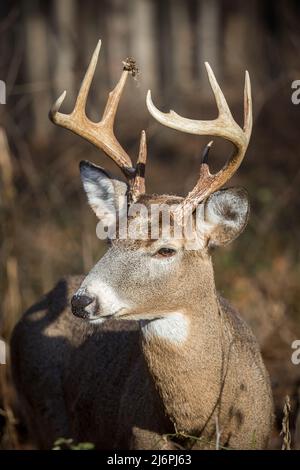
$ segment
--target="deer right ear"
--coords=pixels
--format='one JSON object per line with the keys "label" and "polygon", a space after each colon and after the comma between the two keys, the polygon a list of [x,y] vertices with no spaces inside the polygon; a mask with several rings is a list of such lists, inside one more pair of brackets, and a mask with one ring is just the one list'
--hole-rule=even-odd
{"label": "deer right ear", "polygon": [[117,211],[121,211],[126,205],[126,196],[128,189],[127,184],[117,179],[113,178],[104,170],[102,168],[87,161],[80,161],[80,170],[81,178],[89,203],[99,220],[106,226],[110,226],[115,220],[115,215]]}
{"label": "deer right ear", "polygon": [[220,246],[228,244],[236,238],[244,229],[248,221],[250,206],[247,191],[242,188],[229,188],[217,191],[210,196],[204,204],[204,219],[207,224],[206,231],[206,235],[209,242],[209,246]]}

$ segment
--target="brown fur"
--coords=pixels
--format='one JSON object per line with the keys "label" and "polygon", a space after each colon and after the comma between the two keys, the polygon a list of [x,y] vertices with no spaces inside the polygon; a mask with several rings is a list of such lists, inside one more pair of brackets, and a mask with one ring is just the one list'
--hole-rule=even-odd
{"label": "brown fur", "polygon": [[[184,431],[203,438],[203,447],[215,447],[215,419],[219,420],[221,431],[221,444],[234,448],[264,448],[267,444],[272,424],[272,403],[269,382],[256,341],[248,327],[223,299],[199,328],[193,328],[193,337],[183,350],[177,351],[172,347],[158,341],[149,348],[148,343],[141,343],[137,322],[110,321],[95,329],[73,316],[69,308],[70,296],[80,285],[79,278],[69,278],[59,282],[52,292],[26,313],[16,328],[12,340],[12,358],[15,383],[22,399],[23,408],[33,436],[41,448],[50,448],[56,438],[72,436],[76,441],[92,441],[100,448],[160,448],[165,446],[163,434]],[[196,375],[191,365],[202,350],[201,369]]]}
{"label": "brown fur", "polygon": [[[195,251],[184,250],[184,239],[179,260],[174,263],[171,274],[160,274],[159,280],[148,275],[146,258],[140,258],[140,251],[149,258],[153,243],[115,240],[105,255],[83,281],[79,278],[62,280],[43,300],[28,311],[15,328],[11,345],[14,380],[32,433],[40,448],[50,448],[57,437],[71,437],[77,441],[91,441],[99,448],[148,449],[173,448],[172,439],[167,440],[165,435],[183,433],[197,437],[195,448],[214,448],[216,444],[216,426],[220,431],[220,445],[238,449],[266,447],[272,426],[273,408],[269,379],[260,354],[259,347],[249,328],[227,302],[216,294],[212,264],[207,241],[203,250]],[[88,289],[91,280],[95,283],[103,281],[133,304],[118,319],[108,320],[99,326],[93,326],[73,316],[70,309],[70,297],[79,289]],[[190,325],[186,340],[177,344],[159,336],[149,338],[140,328],[137,321],[125,321],[122,316],[133,320],[147,318],[148,314],[161,316],[179,310]],[[172,200],[165,197],[153,197],[146,202],[162,200]],[[219,224],[220,238],[225,235]],[[232,189],[229,198],[236,197]]]}

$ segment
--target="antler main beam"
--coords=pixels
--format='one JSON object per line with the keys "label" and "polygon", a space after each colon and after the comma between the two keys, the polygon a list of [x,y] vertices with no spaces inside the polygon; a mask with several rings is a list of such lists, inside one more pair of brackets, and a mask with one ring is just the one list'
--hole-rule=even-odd
{"label": "antler main beam", "polygon": [[[144,181],[141,181],[142,177],[137,174],[137,170],[134,168],[130,157],[117,140],[114,134],[114,122],[120,99],[124,89],[128,75],[135,72],[135,65],[132,59],[124,62],[124,67],[119,81],[114,90],[110,92],[101,121],[96,123],[91,121],[86,115],[86,103],[91,84],[95,71],[101,46],[101,41],[99,41],[94,52],[82,83],[80,89],[73,111],[69,114],[64,114],[59,111],[66,95],[66,91],[63,92],[51,109],[49,115],[52,122],[60,126],[68,129],[93,144],[99,149],[103,150],[121,169],[126,177],[129,179],[130,189],[135,188],[134,193],[134,199],[138,198],[140,191],[145,190]],[[141,141],[143,148],[139,150],[145,164],[146,162],[146,137],[143,130]],[[134,180],[136,175],[138,177],[138,182]]]}
{"label": "antler main beam", "polygon": [[249,75],[247,70],[245,76],[244,99],[244,125],[243,130],[234,120],[222,91],[218,84],[210,65],[206,62],[205,64],[210,84],[214,94],[218,110],[218,117],[213,120],[194,120],[183,117],[179,115],[172,110],[168,113],[164,113],[158,110],[153,103],[150,90],[148,92],[146,101],[149,112],[157,121],[166,126],[180,131],[198,135],[207,135],[223,137],[234,144],[235,150],[231,157],[222,169],[217,174],[211,174],[208,166],[206,162],[201,163],[199,179],[195,187],[184,200],[181,206],[181,210],[187,205],[195,207],[202,201],[215,191],[224,185],[233,175],[239,167],[244,157],[250,139],[252,128],[252,109],[251,88]]}

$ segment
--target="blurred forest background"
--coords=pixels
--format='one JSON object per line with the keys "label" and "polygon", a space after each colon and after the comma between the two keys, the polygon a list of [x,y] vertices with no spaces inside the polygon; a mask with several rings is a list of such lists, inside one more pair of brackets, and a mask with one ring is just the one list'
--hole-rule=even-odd
{"label": "blurred forest background", "polygon": [[[162,0],[6,0],[0,2],[0,79],[6,81],[7,93],[6,105],[0,105],[0,335],[7,340],[20,314],[54,285],[62,275],[86,273],[105,250],[95,235],[96,220],[87,205],[79,177],[78,164],[81,159],[90,159],[118,175],[118,170],[108,158],[78,137],[53,125],[47,117],[51,105],[65,88],[68,94],[62,110],[71,111],[80,83],[98,39],[103,39],[100,60],[88,101],[88,115],[94,119],[100,118],[108,94],[120,76],[122,61],[129,56],[135,57],[140,70],[137,80],[128,80],[116,121],[116,135],[134,159],[137,154],[139,135],[142,128],[147,131],[149,150],[147,173],[147,192],[186,194],[197,180],[200,153],[208,138],[182,134],[159,125],[148,115],[145,104],[146,90],[151,87],[154,102],[163,110],[173,109],[186,117],[204,119],[215,118],[216,108],[205,72],[204,61],[209,61],[238,122],[242,123],[244,72],[247,68],[251,76],[254,106],[254,126],[249,148],[241,168],[230,184],[246,186],[250,194],[252,213],[247,230],[233,245],[215,253],[217,288],[239,308],[259,339],[271,376],[279,426],[285,394],[289,394],[292,402],[293,445],[300,441],[295,430],[300,400],[300,367],[291,363],[291,341],[300,338],[299,244],[300,226],[299,212],[300,158],[299,141],[300,107],[291,103],[292,81],[300,78],[300,2],[290,0]],[[17,448],[23,445],[16,430],[24,434],[10,381],[8,368],[0,365],[0,446]],[[210,158],[213,171],[221,166],[231,150],[230,144],[216,140]],[[274,433],[274,446],[280,446],[279,433]]]}

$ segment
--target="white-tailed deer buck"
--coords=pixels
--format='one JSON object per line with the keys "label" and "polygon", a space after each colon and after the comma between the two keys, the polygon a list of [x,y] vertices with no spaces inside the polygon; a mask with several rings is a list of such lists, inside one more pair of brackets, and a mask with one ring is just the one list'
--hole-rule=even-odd
{"label": "white-tailed deer buck", "polygon": [[220,189],[235,172],[243,160],[251,136],[252,114],[250,79],[246,72],[244,96],[244,129],[240,128],[234,120],[210,66],[206,64],[209,80],[214,93],[219,113],[215,120],[200,121],[184,118],[172,112],[164,114],[154,106],[149,91],[146,105],[154,118],[166,126],[188,133],[223,137],[234,144],[235,152],[226,165],[216,174],[211,174],[207,164],[207,151],[201,164],[199,180],[187,197],[146,195],[144,183],[144,172],[146,160],[146,139],[142,131],[138,162],[134,168],[130,158],[114,136],[113,126],[119,100],[133,64],[126,62],[119,83],[109,96],[102,120],[98,123],[91,122],[85,115],[85,105],[100,49],[100,42],[95,51],[81,87],[73,112],[69,116],[59,112],[64,96],[60,97],[49,114],[54,123],[69,129],[93,143],[115,161],[128,179],[128,184],[110,176],[102,169],[88,162],[81,162],[80,168],[82,181],[90,204],[99,219],[109,228],[117,211],[125,210],[128,227],[151,227],[143,212],[130,210],[137,202],[147,208],[162,204],[176,206],[171,222],[173,226],[184,223],[183,215],[188,207],[195,214],[198,207],[195,245],[190,246],[184,236],[177,238],[173,236],[142,239],[127,237],[111,237],[106,253],[84,279],[72,278],[63,280],[46,296],[26,313],[15,328],[11,343],[13,376],[30,430],[40,448],[50,448],[57,437],[72,437],[76,442],[91,441],[99,448],[140,449],[174,448],[178,444],[200,448],[212,448],[224,446],[231,448],[265,448],[272,426],[272,400],[269,381],[256,340],[247,325],[216,291],[211,256],[211,247],[228,244],[241,233],[247,223],[249,204],[246,192],[237,188]]}

